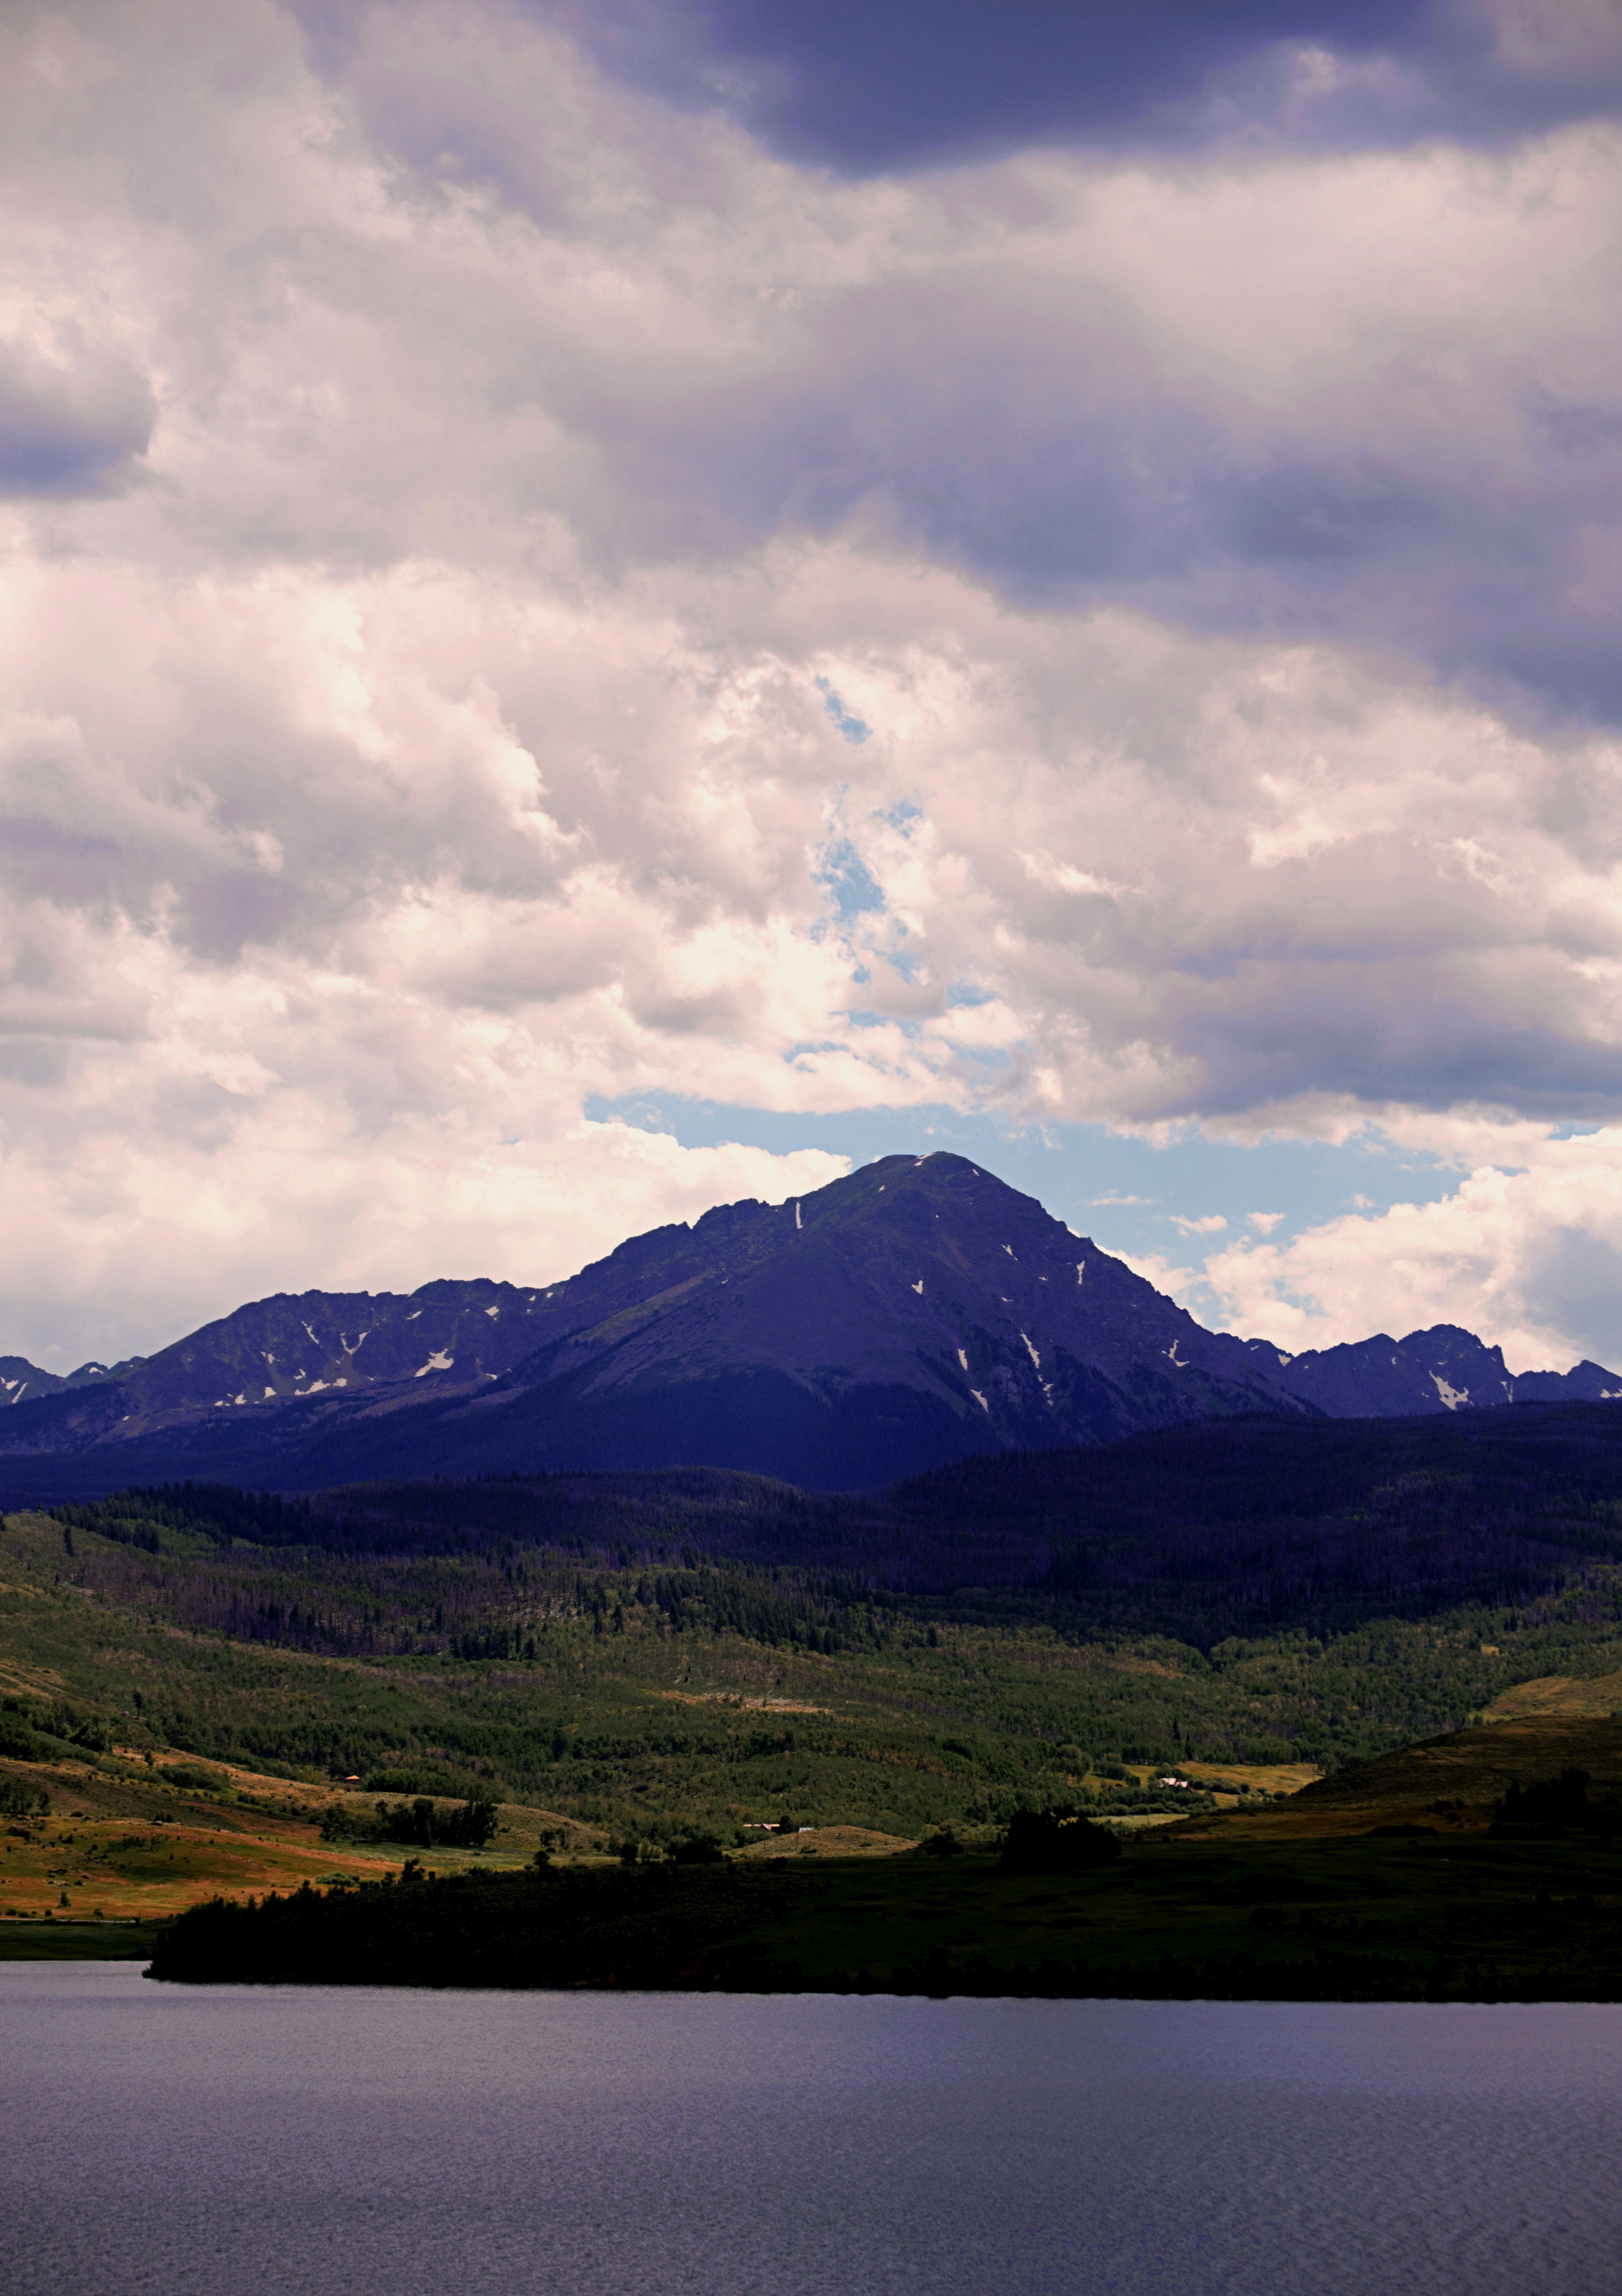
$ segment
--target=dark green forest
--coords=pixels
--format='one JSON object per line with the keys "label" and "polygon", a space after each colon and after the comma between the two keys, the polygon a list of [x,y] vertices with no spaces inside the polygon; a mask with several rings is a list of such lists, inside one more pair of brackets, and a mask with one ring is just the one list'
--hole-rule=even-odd
{"label": "dark green forest", "polygon": [[1322,1636],[1381,1615],[1417,1618],[1470,1603],[1502,1608],[1550,1591],[1592,1562],[1622,1562],[1622,1416],[1603,1405],[1532,1406],[1434,1418],[1341,1422],[1260,1417],[1191,1423],[1107,1445],[976,1456],[880,1491],[822,1495],[723,1470],[491,1477],[473,1481],[376,1482],[293,1500],[209,1485],[170,1485],[53,1510],[57,1518],[152,1553],[165,1529],[203,1533],[219,1545],[400,1557],[543,1553],[619,1570],[714,1561],[799,1573],[828,1600],[1033,1593],[1090,1633],[1152,1632],[1207,1647],[1236,1635],[1294,1628]]}

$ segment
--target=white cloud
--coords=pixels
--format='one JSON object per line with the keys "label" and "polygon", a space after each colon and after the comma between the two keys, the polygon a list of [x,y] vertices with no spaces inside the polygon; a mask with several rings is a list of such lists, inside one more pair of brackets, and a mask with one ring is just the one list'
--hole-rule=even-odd
{"label": "white cloud", "polygon": [[1288,1217],[1282,1212],[1252,1212],[1247,1216],[1248,1224],[1265,1235],[1269,1234]]}
{"label": "white cloud", "polygon": [[1185,1235],[1208,1234],[1225,1231],[1228,1225],[1226,1217],[1218,1213],[1201,1217],[1170,1215],[1171,1224],[1175,1226]]}
{"label": "white cloud", "polygon": [[[803,1113],[931,1102],[1047,1119],[1387,1135],[1471,1165],[1524,1157],[1535,1196],[1550,1121],[1622,1106],[1622,750],[1574,721],[1552,733],[1437,678],[1465,608],[1435,573],[1446,521],[1413,491],[1446,483],[1453,571],[1476,581],[1511,496],[1538,566],[1610,613],[1613,143],[1573,134],[1491,164],[1437,147],[1405,159],[1113,166],[1055,158],[855,186],[767,159],[735,128],[604,83],[560,34],[495,5],[359,7],[324,65],[269,0],[13,9],[0,28],[0,183],[10,213],[0,310],[0,1139],[7,1185],[5,1346],[142,1347],[246,1292],[312,1282],[399,1284],[454,1267],[537,1276],[725,1193],[791,1193],[838,1161],[676,1146],[582,1124],[591,1095],[681,1094]],[[1318,620],[1274,611],[1281,567]],[[1520,610],[1480,595],[1469,611],[1496,632]]]}
{"label": "white cloud", "polygon": [[[848,1160],[813,1149],[782,1156],[736,1145],[686,1150],[665,1134],[576,1120],[509,1144],[492,1139],[455,1110],[438,1119],[395,1122],[381,1140],[345,1135],[323,1104],[288,1095],[242,1120],[226,1097],[192,1084],[171,1100],[184,1136],[170,1143],[94,1131],[55,1166],[13,1154],[0,1158],[0,1183],[7,1205],[6,1278],[12,1302],[10,1348],[62,1368],[90,1357],[150,1351],[242,1300],[275,1290],[408,1290],[434,1277],[496,1275],[520,1284],[550,1282],[610,1251],[628,1234],[698,1216],[714,1203],[754,1197],[774,1202],[823,1185],[848,1168]],[[217,1138],[204,1128],[210,1115],[221,1119]]]}
{"label": "white cloud", "polygon": [[[1622,1361],[1622,1129],[1611,1128],[1584,1136],[1541,1141],[1520,1171],[1478,1168],[1454,1193],[1435,1203],[1395,1205],[1381,1215],[1348,1215],[1310,1228],[1281,1245],[1235,1244],[1208,1259],[1202,1275],[1222,1304],[1224,1327],[1274,1340],[1296,1352],[1387,1332],[1395,1337],[1441,1321],[1460,1324],[1502,1346],[1511,1371],[1567,1367],[1584,1357],[1617,1367]],[[1186,1275],[1184,1291],[1201,1279]]]}

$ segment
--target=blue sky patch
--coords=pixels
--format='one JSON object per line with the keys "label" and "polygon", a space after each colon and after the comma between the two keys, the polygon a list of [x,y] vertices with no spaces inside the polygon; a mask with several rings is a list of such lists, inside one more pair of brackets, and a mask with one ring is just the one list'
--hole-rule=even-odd
{"label": "blue sky patch", "polygon": [[844,739],[854,746],[860,746],[871,737],[872,729],[858,717],[848,709],[840,697],[826,677],[818,676],[815,681],[817,688],[823,695],[825,709]]}
{"label": "blue sky patch", "polygon": [[886,895],[849,839],[842,839],[823,847],[815,878],[827,889],[835,912],[841,922],[848,922],[860,915],[882,912],[886,906]]}

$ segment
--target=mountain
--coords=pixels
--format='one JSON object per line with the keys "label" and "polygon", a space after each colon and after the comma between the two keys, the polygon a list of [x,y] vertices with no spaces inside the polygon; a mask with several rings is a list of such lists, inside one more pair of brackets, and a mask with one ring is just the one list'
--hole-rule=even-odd
{"label": "mountain", "polygon": [[144,1358],[131,1358],[112,1367],[90,1361],[66,1375],[53,1374],[17,1356],[0,1356],[0,1410],[80,1388],[117,1379],[138,1367]]}
{"label": "mountain", "polygon": [[1567,1374],[1542,1371],[1513,1375],[1507,1372],[1500,1348],[1487,1346],[1468,1330],[1444,1324],[1412,1333],[1399,1342],[1382,1333],[1363,1341],[1290,1356],[1266,1341],[1247,1341],[1250,1357],[1303,1401],[1331,1417],[1379,1417],[1501,1406],[1513,1401],[1622,1401],[1622,1376],[1585,1359]]}
{"label": "mountain", "polygon": [[6,1414],[0,1448],[13,1455],[116,1447],[127,1457],[135,1447],[196,1455],[200,1471],[225,1473],[229,1458],[282,1488],[415,1467],[466,1472],[549,1465],[643,1467],[684,1461],[751,1468],[818,1487],[873,1483],[978,1451],[1106,1440],[1136,1430],[1228,1413],[1308,1409],[1235,1339],[1210,1333],[1129,1268],[966,1159],[892,1156],[782,1207],[746,1201],[634,1239],[562,1283],[525,1291],[492,1282],[432,1283],[410,1295],[283,1295],[237,1310],[91,1392],[56,1395]]}
{"label": "mountain", "polygon": [[292,1490],[390,1476],[700,1465],[742,1468],[818,1489],[871,1486],[976,1454],[1107,1442],[1141,1431],[1236,1414],[1389,1416],[1508,1402],[1530,1390],[1546,1399],[1622,1395],[1622,1380],[1595,1365],[1511,1381],[1497,1351],[1453,1327],[1292,1357],[1268,1343],[1209,1332],[1131,1269],[965,1158],[940,1154],[887,1157],[814,1193],[779,1206],[743,1201],[635,1238],[563,1283],[525,1290],[489,1280],[432,1282],[410,1295],[303,1293],[250,1303],[151,1357],[16,1406],[0,1418],[8,1490],[89,1490],[178,1473]]}

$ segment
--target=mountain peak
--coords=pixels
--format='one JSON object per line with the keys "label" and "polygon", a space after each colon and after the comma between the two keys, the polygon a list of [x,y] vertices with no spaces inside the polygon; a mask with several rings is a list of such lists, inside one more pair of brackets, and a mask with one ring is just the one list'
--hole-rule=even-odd
{"label": "mountain peak", "polygon": [[1125,1433],[1241,1412],[1382,1417],[1538,1399],[1622,1399],[1622,1379],[1597,1365],[1511,1379],[1498,1351],[1453,1324],[1290,1356],[1267,1342],[1210,1332],[1126,1266],[970,1158],[938,1151],[889,1155],[781,1204],[745,1199],[632,1238],[567,1279],[525,1288],[491,1279],[437,1279],[409,1293],[283,1293],[242,1308],[143,1362],[118,1366],[70,1390],[63,1381],[4,1414],[4,1448],[45,1451],[102,1445],[129,1462],[116,1480],[134,1478],[133,1449],[167,1443],[187,1455],[164,1472],[203,1472],[277,1488],[413,1472],[465,1473],[553,1467],[737,1466],[819,1487],[870,1484],[981,1452],[1097,1443]]}
{"label": "mountain peak", "polygon": [[209,1447],[291,1433],[332,1459],[332,1473],[393,1471],[407,1444],[429,1445],[436,1464],[570,1466],[692,1464],[746,1466],[818,1486],[870,1483],[981,1451],[1085,1443],[1197,1416],[1305,1407],[1232,1339],[1208,1332],[1131,1270],[970,1159],[939,1152],[890,1155],[776,1206],[747,1199],[639,1236],[561,1283],[524,1291],[488,1281],[434,1283],[410,1294],[277,1295],[197,1332],[66,1418],[34,1423],[45,1445],[146,1438],[209,1423]]}

